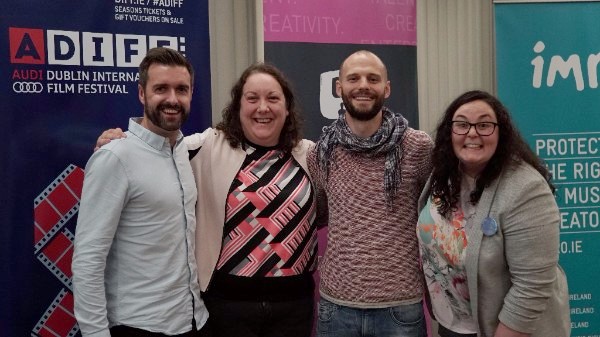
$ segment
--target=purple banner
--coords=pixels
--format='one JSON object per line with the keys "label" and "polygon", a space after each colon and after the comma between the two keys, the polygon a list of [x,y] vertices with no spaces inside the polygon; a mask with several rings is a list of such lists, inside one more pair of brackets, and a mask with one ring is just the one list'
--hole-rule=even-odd
{"label": "purple banner", "polygon": [[301,1],[291,0],[264,0],[264,37],[267,42],[302,42],[356,44],[371,44],[416,45],[416,0],[351,0],[337,1],[305,0]]}

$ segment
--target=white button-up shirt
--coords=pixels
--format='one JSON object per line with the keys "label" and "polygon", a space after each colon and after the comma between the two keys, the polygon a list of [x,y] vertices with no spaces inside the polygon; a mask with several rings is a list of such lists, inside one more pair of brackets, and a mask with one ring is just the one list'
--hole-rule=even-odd
{"label": "white button-up shirt", "polygon": [[125,325],[169,335],[181,334],[191,330],[193,316],[200,328],[209,316],[200,295],[195,258],[195,208],[197,192],[186,148],[181,134],[172,150],[168,139],[153,133],[141,126],[138,119],[130,119],[127,138],[112,141],[94,153],[87,163],[75,238],[75,247],[72,266],[76,316],[83,336],[110,337],[109,326]]}

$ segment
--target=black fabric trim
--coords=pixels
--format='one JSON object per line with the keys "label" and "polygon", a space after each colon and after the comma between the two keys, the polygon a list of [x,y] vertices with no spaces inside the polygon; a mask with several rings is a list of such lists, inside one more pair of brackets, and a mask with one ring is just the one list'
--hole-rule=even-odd
{"label": "black fabric trim", "polygon": [[231,275],[218,270],[216,270],[211,281],[211,286],[208,291],[207,295],[226,299],[256,301],[282,301],[300,299],[314,296],[314,281],[311,273],[304,273],[299,275],[275,277],[247,277]]}
{"label": "black fabric trim", "polygon": [[199,149],[189,150],[188,149],[189,159],[190,161],[197,155],[201,148],[197,148]]}

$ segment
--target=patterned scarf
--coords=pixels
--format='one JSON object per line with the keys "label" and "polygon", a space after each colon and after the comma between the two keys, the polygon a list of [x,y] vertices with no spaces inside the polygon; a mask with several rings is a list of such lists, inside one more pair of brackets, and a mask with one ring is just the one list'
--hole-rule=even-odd
{"label": "patterned scarf", "polygon": [[340,114],[339,118],[330,125],[323,128],[323,132],[317,144],[317,151],[319,166],[324,172],[327,178],[330,164],[334,159],[332,155],[335,148],[338,145],[349,151],[363,154],[369,157],[374,157],[382,154],[386,155],[385,163],[384,182],[384,186],[386,194],[386,201],[388,206],[392,206],[395,195],[401,179],[401,167],[398,160],[402,157],[400,142],[408,126],[408,122],[401,114],[397,114],[384,107],[382,110],[382,123],[377,132],[368,138],[361,138],[355,135],[350,129],[346,121],[344,112]]}

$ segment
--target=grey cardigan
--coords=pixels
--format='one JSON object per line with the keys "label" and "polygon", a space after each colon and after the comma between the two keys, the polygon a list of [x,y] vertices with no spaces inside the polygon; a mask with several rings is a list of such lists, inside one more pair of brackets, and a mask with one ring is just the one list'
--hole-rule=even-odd
{"label": "grey cardigan", "polygon": [[[499,321],[510,328],[525,333],[530,333],[532,337],[570,337],[570,319],[568,289],[565,274],[558,264],[559,228],[559,212],[555,199],[542,176],[531,165],[521,164],[507,169],[485,189],[477,205],[477,211],[468,224],[468,243],[466,257],[466,267],[472,314],[479,327],[478,336],[493,337]],[[482,224],[487,217],[495,219],[499,227],[495,234],[487,236],[482,232]],[[429,196],[430,182],[428,181],[420,198],[419,209],[423,208]]]}

